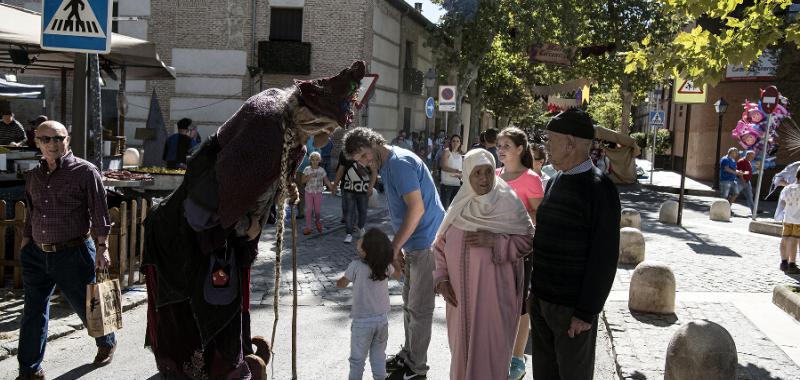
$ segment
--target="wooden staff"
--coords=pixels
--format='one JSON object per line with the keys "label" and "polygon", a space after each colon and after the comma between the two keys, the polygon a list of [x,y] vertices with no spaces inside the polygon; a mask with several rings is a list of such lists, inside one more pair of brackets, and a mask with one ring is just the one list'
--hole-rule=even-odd
{"label": "wooden staff", "polygon": [[292,336],[292,379],[297,380],[296,356],[297,310],[298,306],[297,297],[297,259],[296,236],[297,235],[296,216],[297,209],[292,205],[291,219],[292,233],[292,259],[293,285],[292,283],[293,291]]}

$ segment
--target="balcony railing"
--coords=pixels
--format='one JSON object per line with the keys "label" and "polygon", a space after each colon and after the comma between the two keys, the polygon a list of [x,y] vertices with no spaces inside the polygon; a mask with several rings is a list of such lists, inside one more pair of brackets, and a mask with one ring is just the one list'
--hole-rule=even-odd
{"label": "balcony railing", "polygon": [[403,90],[404,92],[416,95],[421,95],[423,90],[424,78],[424,74],[420,71],[413,68],[408,68],[408,67],[403,70]]}
{"label": "balcony railing", "polygon": [[311,44],[306,42],[286,41],[259,41],[258,46],[258,64],[265,74],[279,74],[308,75],[311,71]]}

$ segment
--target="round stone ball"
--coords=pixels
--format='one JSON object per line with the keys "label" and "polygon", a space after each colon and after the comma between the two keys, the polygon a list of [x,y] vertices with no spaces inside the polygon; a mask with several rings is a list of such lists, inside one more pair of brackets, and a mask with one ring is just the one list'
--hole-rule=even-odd
{"label": "round stone ball", "polygon": [[619,258],[619,263],[624,264],[631,264],[635,265],[641,263],[645,258],[645,240],[642,233],[639,229],[631,227],[624,227],[620,229]]}
{"label": "round stone ball", "polygon": [[737,377],[738,357],[735,343],[732,337],[726,329],[716,323],[706,320],[694,320],[683,325],[674,333],[667,350],[664,380],[735,380]]}
{"label": "round stone ball", "polygon": [[651,261],[644,261],[637,265],[631,278],[629,289],[629,300],[628,305],[630,310],[639,312],[659,314],[674,314],[675,306],[676,281],[673,273],[669,266],[663,263]]}
{"label": "round stone ball", "polygon": [[135,148],[127,148],[123,154],[123,166],[140,166],[140,155],[139,151]]}
{"label": "round stone ball", "polygon": [[636,209],[626,208],[621,211],[620,227],[632,227],[641,230],[641,219],[640,214]]}
{"label": "round stone ball", "polygon": [[661,206],[659,212],[659,221],[663,223],[672,224],[677,224],[678,206],[678,202],[670,200],[664,202]]}
{"label": "round stone ball", "polygon": [[710,211],[710,219],[713,221],[722,221],[726,222],[730,221],[731,215],[731,207],[730,203],[726,200],[716,200],[711,204]]}

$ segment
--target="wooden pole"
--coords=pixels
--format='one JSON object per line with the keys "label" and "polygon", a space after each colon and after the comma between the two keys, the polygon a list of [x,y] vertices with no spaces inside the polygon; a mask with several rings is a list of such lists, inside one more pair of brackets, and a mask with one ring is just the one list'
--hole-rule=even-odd
{"label": "wooden pole", "polygon": [[296,219],[297,207],[292,206],[291,220],[292,230],[292,266],[293,278],[292,276],[293,298],[292,325],[292,354],[291,358],[292,362],[292,379],[297,380],[297,363],[296,359],[297,345],[297,310],[298,306],[297,295],[297,255],[296,238],[297,232]]}

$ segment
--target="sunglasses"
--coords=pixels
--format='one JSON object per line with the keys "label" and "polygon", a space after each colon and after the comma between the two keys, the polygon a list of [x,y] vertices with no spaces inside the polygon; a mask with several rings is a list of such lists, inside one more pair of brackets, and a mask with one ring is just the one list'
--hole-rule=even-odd
{"label": "sunglasses", "polygon": [[57,143],[61,143],[68,137],[66,136],[62,136],[58,135],[56,136],[42,136],[36,137],[37,140],[44,144],[48,144],[52,141],[56,142]]}

